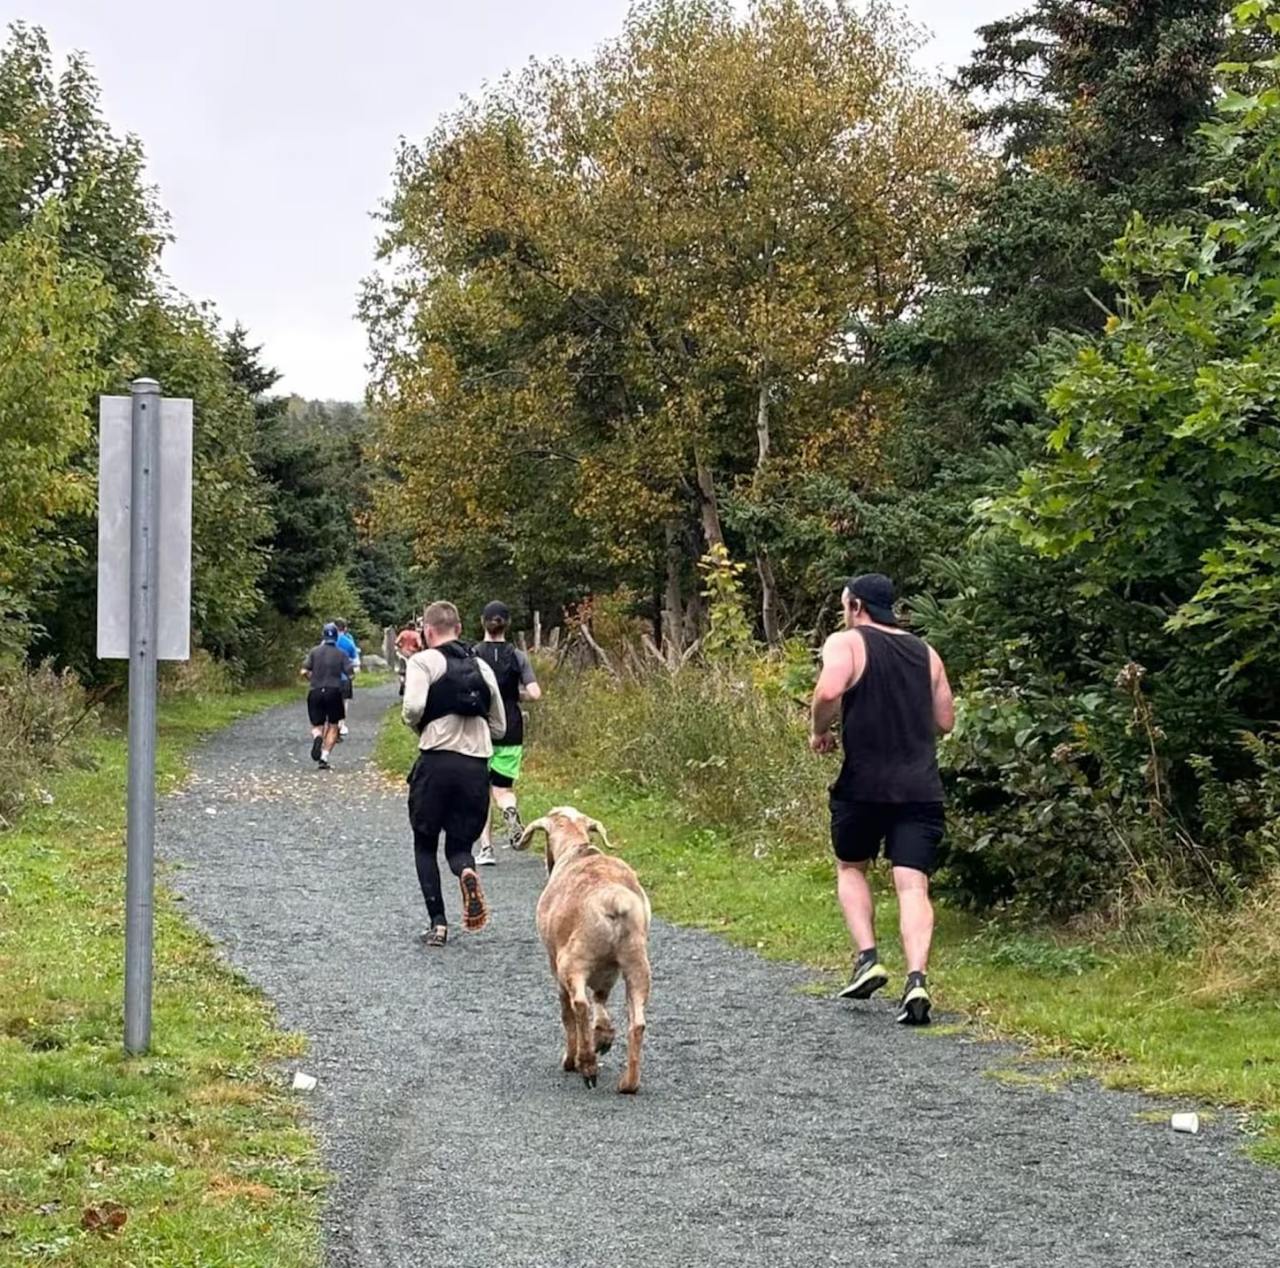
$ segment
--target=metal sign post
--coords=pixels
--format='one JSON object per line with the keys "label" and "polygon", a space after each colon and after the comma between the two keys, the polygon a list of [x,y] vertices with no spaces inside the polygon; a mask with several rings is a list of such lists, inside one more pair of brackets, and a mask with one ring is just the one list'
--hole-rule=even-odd
{"label": "metal sign post", "polygon": [[131,385],[131,472],[129,578],[129,678],[125,986],[125,1050],[134,1055],[148,1050],[151,1032],[155,809],[156,696],[157,690],[159,441],[160,385],[152,379],[136,379]]}
{"label": "metal sign post", "polygon": [[145,1053],[150,1046],[152,999],[157,664],[160,659],[183,660],[189,656],[192,401],[162,399],[159,383],[145,377],[131,383],[131,397],[102,397],[100,406],[98,656],[129,659],[124,1046],[129,1054]]}

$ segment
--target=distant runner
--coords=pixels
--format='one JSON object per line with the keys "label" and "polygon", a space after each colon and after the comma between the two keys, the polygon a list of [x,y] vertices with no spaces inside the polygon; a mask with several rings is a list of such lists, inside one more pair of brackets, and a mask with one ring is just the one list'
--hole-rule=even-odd
{"label": "distant runner", "polygon": [[423,650],[424,644],[416,622],[410,621],[401,629],[396,640],[396,649],[398,657],[399,694],[403,697],[405,690],[405,674],[408,660],[419,651]]}
{"label": "distant runner", "polygon": [[338,728],[343,716],[342,681],[354,672],[352,660],[337,645],[339,634],[336,624],[330,623],[323,627],[322,642],[307,654],[300,672],[310,683],[307,701],[308,715],[312,730],[311,758],[319,764],[319,770],[329,771],[331,753],[338,740]]}
{"label": "distant runner", "polygon": [[821,754],[835,750],[834,722],[842,712],[843,764],[830,796],[832,842],[837,859],[839,899],[857,955],[851,979],[839,996],[865,1000],[886,984],[889,975],[879,960],[875,944],[873,899],[866,871],[885,843],[899,903],[901,936],[909,974],[896,1019],[903,1024],[928,1025],[931,1005],[926,975],[933,930],[929,883],[944,833],[943,792],[936,759],[936,736],[954,727],[954,706],[945,668],[938,654],[922,640],[896,627],[893,584],[883,575],[871,574],[850,579],[841,595],[847,629],[828,638],[823,650],[823,667],[813,696],[810,747]]}
{"label": "distant runner", "polygon": [[342,689],[344,704],[343,718],[339,725],[339,736],[345,738],[348,733],[348,720],[350,716],[353,698],[354,674],[360,670],[360,651],[354,638],[348,631],[347,622],[340,617],[333,622],[339,632],[337,646],[348,655],[354,666],[353,670],[344,679]]}
{"label": "distant runner", "polygon": [[404,722],[419,732],[419,755],[409,776],[409,816],[414,836],[416,868],[430,923],[421,940],[429,948],[443,948],[447,943],[448,928],[437,855],[440,835],[444,832],[447,863],[461,884],[464,929],[476,932],[487,924],[488,912],[471,849],[484,828],[489,802],[488,762],[493,753],[493,737],[504,735],[508,723],[492,669],[474,655],[474,649],[460,641],[461,625],[456,606],[439,602],[428,606],[424,620],[427,649],[408,660],[402,714]]}
{"label": "distant runner", "polygon": [[[493,800],[502,813],[509,846],[518,841],[523,831],[514,787],[522,766],[524,720],[520,705],[521,694],[531,700],[539,700],[542,694],[529,658],[525,653],[506,642],[506,633],[510,625],[510,611],[504,603],[495,600],[484,608],[482,616],[486,639],[476,648],[478,656],[492,668],[503,701],[508,728],[503,736],[495,738],[494,752],[489,764],[489,776]],[[475,857],[480,866],[492,866],[496,864],[488,816]]]}

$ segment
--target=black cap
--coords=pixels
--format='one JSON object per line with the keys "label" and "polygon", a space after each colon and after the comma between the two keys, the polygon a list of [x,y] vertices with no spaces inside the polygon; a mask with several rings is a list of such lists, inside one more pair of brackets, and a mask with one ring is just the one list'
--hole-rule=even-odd
{"label": "black cap", "polygon": [[497,620],[509,623],[511,616],[509,608],[504,603],[495,600],[487,604],[483,610],[482,617],[484,621]]}
{"label": "black cap", "polygon": [[881,574],[865,574],[854,578],[847,582],[846,589],[853,596],[859,599],[872,619],[880,624],[893,626],[898,624],[893,607],[895,596],[893,584],[888,577]]}

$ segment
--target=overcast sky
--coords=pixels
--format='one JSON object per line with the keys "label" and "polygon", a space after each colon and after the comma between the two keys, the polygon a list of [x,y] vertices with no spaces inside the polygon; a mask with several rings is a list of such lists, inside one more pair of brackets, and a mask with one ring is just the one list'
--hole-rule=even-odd
{"label": "overcast sky", "polygon": [[[534,56],[582,56],[618,30],[627,0],[229,0],[197,5],[178,0],[0,0],[0,17],[43,25],[59,55],[78,48],[88,53],[102,85],[105,111],[115,129],[139,135],[177,239],[165,255],[166,272],[192,298],[214,300],[227,325],[238,318],[265,347],[265,358],[286,373],[281,387],[309,397],[360,399],[364,388],[365,338],[353,315],[360,279],[370,271],[375,231],[370,215],[387,191],[397,137],[420,138],[458,98]],[[937,33],[921,61],[950,70],[972,50],[974,27],[1024,7],[1022,0],[906,0],[902,7]]]}

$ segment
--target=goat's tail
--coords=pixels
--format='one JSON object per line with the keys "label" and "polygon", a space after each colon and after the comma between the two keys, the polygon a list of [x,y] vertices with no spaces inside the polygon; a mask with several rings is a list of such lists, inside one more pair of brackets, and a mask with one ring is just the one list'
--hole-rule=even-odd
{"label": "goat's tail", "polygon": [[649,918],[648,904],[642,896],[623,885],[611,885],[601,893],[599,911],[618,939],[633,933],[645,934]]}

